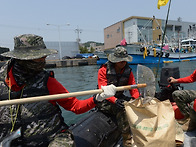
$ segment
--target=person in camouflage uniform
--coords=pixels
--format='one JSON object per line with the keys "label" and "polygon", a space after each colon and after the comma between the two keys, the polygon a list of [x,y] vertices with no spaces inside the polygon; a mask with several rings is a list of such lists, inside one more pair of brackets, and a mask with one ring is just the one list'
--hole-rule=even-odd
{"label": "person in camouflage uniform", "polygon": [[[172,93],[172,96],[176,103],[179,108],[179,109],[184,116],[184,119],[179,121],[178,122],[183,125],[182,126],[183,130],[188,131],[195,130],[196,128],[196,95],[196,91],[194,90],[177,90]],[[196,81],[196,69],[192,74],[186,77],[182,78],[176,79],[172,77],[171,76],[168,80],[169,83],[192,83]]]}
{"label": "person in camouflage uniform", "polygon": [[[120,46],[115,49],[114,53],[108,55],[108,60],[109,61],[102,65],[98,72],[98,88],[101,88],[101,86],[110,85],[108,84],[113,84],[116,86],[135,85],[135,79],[132,70],[129,66],[127,62],[131,62],[132,61],[132,57],[128,55],[127,51],[124,47]],[[139,94],[138,89],[134,89],[127,91],[129,92],[129,96],[125,96],[123,92],[124,91],[118,92],[117,91],[114,97],[112,97],[108,98],[101,103],[97,105],[98,110],[99,110],[109,115],[114,117],[117,122],[117,124],[123,138],[123,144],[125,147],[127,146],[131,146],[131,133],[130,129],[126,115],[124,108],[123,102],[138,98]]]}
{"label": "person in camouflage uniform", "polygon": [[[72,135],[64,121],[64,119],[61,114],[61,110],[59,106],[63,107],[66,110],[71,111],[77,114],[83,113],[95,107],[96,103],[114,95],[116,86],[112,85],[102,87],[104,92],[88,99],[83,100],[79,100],[75,97],[72,97],[61,99],[14,105],[9,106],[5,105],[0,107],[0,144],[4,142],[12,133],[19,129],[21,130],[21,136],[12,141],[10,146],[20,146],[24,147],[29,146],[43,147],[47,146],[52,147],[65,147],[74,146],[74,140]],[[32,34],[23,34],[25,35],[20,35],[14,38],[15,45],[12,51],[1,54],[3,56],[12,58],[0,69],[0,101],[7,100],[25,98],[38,96],[49,95],[64,93],[69,93],[54,77],[54,72],[44,70],[45,62],[46,57],[51,54],[57,53],[57,51],[52,49],[47,49],[45,45],[42,37]]]}

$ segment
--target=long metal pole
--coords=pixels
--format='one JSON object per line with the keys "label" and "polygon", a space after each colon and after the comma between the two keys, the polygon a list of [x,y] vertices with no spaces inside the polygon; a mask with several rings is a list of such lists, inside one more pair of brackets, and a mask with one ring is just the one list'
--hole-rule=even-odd
{"label": "long metal pole", "polygon": [[149,27],[148,29],[148,46],[149,44]]}
{"label": "long metal pole", "polygon": [[[52,25],[56,27],[57,27],[58,31],[59,39],[58,43],[59,41],[59,57],[61,61],[62,58],[62,50],[61,43],[60,30],[60,26],[61,26],[63,25],[50,24],[45,24],[48,25]],[[68,23],[65,25],[69,26],[71,24]]]}
{"label": "long metal pole", "polygon": [[[168,21],[169,13],[170,10],[171,0],[170,0],[167,14],[165,25],[164,31],[162,39],[161,50],[160,52],[162,52],[163,45],[166,32],[167,25]],[[157,79],[159,67],[160,61],[161,56],[159,56],[159,60],[157,70],[155,79]]]}
{"label": "long metal pole", "polygon": [[60,26],[58,24],[57,28],[58,27],[59,40],[59,53],[60,57],[59,55],[61,61],[62,57],[62,50],[61,45],[60,32]]}

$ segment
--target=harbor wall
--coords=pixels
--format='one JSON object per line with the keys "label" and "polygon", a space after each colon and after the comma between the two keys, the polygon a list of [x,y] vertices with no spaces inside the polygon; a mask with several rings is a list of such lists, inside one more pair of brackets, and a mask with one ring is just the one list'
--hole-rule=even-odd
{"label": "harbor wall", "polygon": [[[84,58],[82,59],[73,59],[57,60],[46,60],[46,64],[45,68],[51,68],[66,67],[80,66],[89,65],[97,65],[97,59],[95,58]],[[0,61],[0,67],[7,62],[5,61]]]}
{"label": "harbor wall", "polygon": [[83,59],[73,59],[57,60],[46,60],[46,68],[50,68],[61,67],[68,67],[77,66],[92,65],[97,65],[97,59],[95,58],[85,58]]}

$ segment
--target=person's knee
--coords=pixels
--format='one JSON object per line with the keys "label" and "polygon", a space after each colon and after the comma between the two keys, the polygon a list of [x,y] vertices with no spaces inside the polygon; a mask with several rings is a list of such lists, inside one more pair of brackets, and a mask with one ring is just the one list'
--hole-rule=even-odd
{"label": "person's knee", "polygon": [[172,98],[174,99],[175,102],[178,96],[179,98],[179,93],[180,91],[178,89],[176,92],[175,90],[172,94]]}

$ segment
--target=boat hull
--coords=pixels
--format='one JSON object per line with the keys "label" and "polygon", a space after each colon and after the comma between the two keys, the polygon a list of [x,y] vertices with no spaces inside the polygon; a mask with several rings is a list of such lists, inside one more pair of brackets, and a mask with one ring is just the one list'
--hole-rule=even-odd
{"label": "boat hull", "polygon": [[[127,49],[128,54],[132,56],[133,58],[132,62],[129,62],[129,64],[152,64],[163,63],[180,62],[191,61],[196,60],[196,52],[181,53],[177,52],[167,51],[163,50],[161,54],[160,51],[160,49],[156,49],[156,51],[155,52],[153,48],[149,48],[145,53],[145,49],[138,45],[138,46],[133,45],[135,46],[130,45],[132,46],[128,46],[124,47]],[[102,55],[97,62],[98,65],[105,64],[103,63],[107,62],[107,58],[106,54],[105,56]],[[104,53],[107,54],[108,52],[108,51]],[[111,51],[110,52],[111,54]]]}
{"label": "boat hull", "polygon": [[[172,58],[160,57],[160,60],[159,57],[150,56],[146,56],[144,59],[143,55],[140,55],[128,54],[131,55],[133,58],[132,62],[127,62],[130,64],[150,64],[165,63],[180,62],[192,61],[196,60],[196,56],[194,57],[177,58]],[[107,62],[108,61],[107,58],[99,58],[99,60],[97,60],[97,64],[100,65],[101,65]]]}
{"label": "boat hull", "polygon": [[159,57],[161,58],[152,56],[146,56],[145,58],[141,55],[130,55],[133,57],[133,61],[128,64],[150,64],[165,63],[180,62],[182,62],[196,60],[196,56],[194,57],[178,58],[173,58]]}

